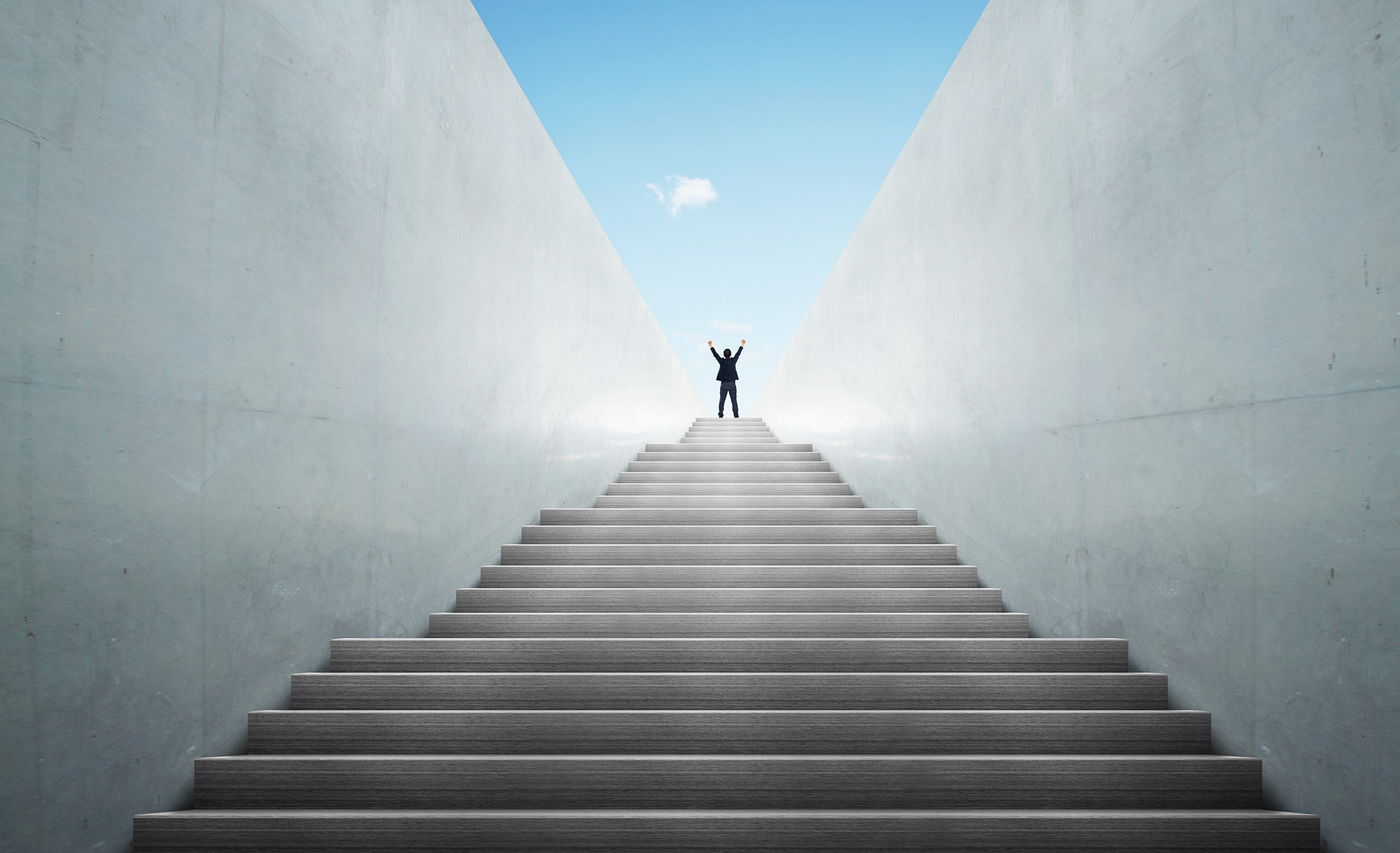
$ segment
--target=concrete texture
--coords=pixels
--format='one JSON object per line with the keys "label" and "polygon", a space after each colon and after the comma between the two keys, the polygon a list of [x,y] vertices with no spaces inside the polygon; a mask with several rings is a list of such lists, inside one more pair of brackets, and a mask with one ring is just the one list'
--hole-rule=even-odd
{"label": "concrete texture", "polygon": [[[1163,853],[1195,849],[1251,850],[1272,853],[1312,853],[1317,849],[1315,817],[1302,815],[1244,810],[1211,812],[1157,811],[1146,817],[1105,811],[844,811],[828,813],[815,820],[803,812],[749,810],[721,813],[611,811],[591,814],[559,811],[427,811],[404,815],[396,812],[346,811],[299,812],[270,822],[266,812],[237,809],[186,813],[143,820],[143,851],[194,853],[283,850],[300,843],[318,850],[375,850],[410,839],[415,853],[459,853],[466,838],[473,853],[591,853],[600,849],[633,853],[772,853],[776,851],[847,853],[852,850],[927,851],[932,838],[944,849],[1039,853],[1045,850],[1111,850]],[[237,848],[228,846],[231,836],[244,842]]]}
{"label": "concrete texture", "polygon": [[[541,810],[615,822],[619,815],[662,817],[689,827],[713,815],[742,822],[756,810],[783,809],[821,826],[865,811],[932,810],[993,817],[976,844],[952,843],[941,833],[898,841],[846,843],[842,850],[1142,850],[1140,827],[1157,825],[1164,810],[1188,810],[1199,832],[1189,843],[1151,845],[1158,852],[1238,850],[1241,832],[1261,830],[1262,762],[1254,757],[1211,755],[1209,714],[1162,710],[1167,695],[1130,671],[1127,640],[931,635],[903,619],[908,636],[717,636],[688,632],[685,610],[718,623],[782,611],[816,621],[880,601],[879,618],[923,616],[930,628],[960,610],[981,610],[986,618],[1026,616],[1000,613],[1000,590],[977,588],[975,573],[959,589],[823,588],[824,572],[807,570],[807,586],[782,588],[459,589],[457,613],[434,614],[430,638],[334,639],[329,672],[293,675],[295,710],[250,715],[250,754],[195,762],[195,815],[188,811],[135,816],[136,852],[169,849],[177,831],[183,851],[205,851],[228,810],[254,810],[216,840],[220,851],[305,851],[386,846],[350,836],[349,827],[285,830],[311,810],[330,809],[361,828],[412,809],[392,848],[439,849],[439,836],[426,809]],[[1117,830],[1101,824],[1095,840],[1061,846],[1053,831],[1028,835],[1024,809],[1119,815]],[[598,635],[575,620],[590,609],[630,615],[635,636]],[[1275,836],[1269,849],[1319,849],[1316,816],[1290,815],[1292,840]],[[805,853],[830,847],[758,830],[741,847]],[[654,836],[651,850],[734,850],[724,832],[685,842]],[[482,616],[504,616],[493,638],[443,637],[444,618],[467,627]],[[559,851],[577,844],[575,837],[520,832],[507,845]],[[500,842],[458,823],[456,849],[499,850]],[[855,538],[851,525],[794,525],[830,550],[823,528]],[[556,617],[555,633],[532,637],[531,621]],[[545,525],[576,536],[608,525]],[[1103,703],[1102,710],[1051,709],[1058,702]],[[633,842],[611,840],[598,849],[628,849]],[[1181,738],[1186,718],[1194,718],[1194,738]],[[396,688],[391,708],[384,707],[385,688]],[[1223,814],[1239,824],[1230,829],[1214,820]]]}
{"label": "concrete texture", "polygon": [[1172,705],[1212,712],[1218,750],[1261,757],[1269,806],[1320,814],[1328,849],[1400,850],[1400,633],[1400,439],[1400,55],[1394,2],[1165,2],[1153,0],[1029,4],[991,2],[753,408],[779,435],[809,438],[871,506],[916,506],[989,585],[1004,588],[1007,608],[1029,612],[1034,637],[1119,636],[1131,641],[1135,668],[1170,672]]}
{"label": "concrete texture", "polygon": [[133,814],[188,805],[195,757],[241,751],[248,710],[288,706],[288,673],[323,667],[332,636],[423,636],[428,620],[545,506],[584,506],[646,441],[670,441],[704,405],[469,3],[1,1],[0,12],[0,618],[0,849],[25,851],[124,850]]}

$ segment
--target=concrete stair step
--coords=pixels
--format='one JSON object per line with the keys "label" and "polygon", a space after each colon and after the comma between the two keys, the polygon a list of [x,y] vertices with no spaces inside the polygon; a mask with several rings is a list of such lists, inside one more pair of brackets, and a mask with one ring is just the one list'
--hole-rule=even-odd
{"label": "concrete stair step", "polygon": [[438,809],[442,808],[559,809],[656,808],[724,809],[1117,808],[1260,808],[1261,762],[1254,758],[1209,755],[1057,756],[965,755],[837,756],[467,755],[435,756],[255,755],[196,759],[195,766],[195,808],[307,808]]}
{"label": "concrete stair step", "polygon": [[749,543],[768,544],[937,544],[936,529],[930,525],[902,524],[807,524],[773,525],[732,524],[649,524],[631,525],[609,524],[548,524],[524,526],[521,530],[521,544],[707,544],[728,545]]}
{"label": "concrete stair step", "polygon": [[925,638],[646,638],[352,638],[332,640],[329,668],[332,672],[905,672],[1074,672],[1126,672],[1129,664],[1127,640],[1099,639]]}
{"label": "concrete stair step", "polygon": [[1197,853],[1204,851],[1271,851],[1275,853],[1316,853],[1321,829],[1317,816],[1261,810],[1066,810],[860,811],[844,808],[832,811],[695,810],[659,811],[618,810],[596,811],[326,811],[203,810],[137,815],[134,826],[137,853],[285,853],[292,850],[409,851],[420,853],[528,853],[547,850],[553,853],[732,853],[849,853],[856,850],[931,853],[1082,851],[1131,851],[1135,853]]}
{"label": "concrete stair step", "polygon": [[604,509],[625,508],[702,508],[725,509],[748,508],[863,508],[863,501],[859,496],[849,495],[600,495],[596,500],[596,508]]}
{"label": "concrete stair step", "polygon": [[702,612],[710,613],[843,612],[1000,613],[1003,605],[1000,588],[878,588],[721,587],[486,588],[457,589],[455,606],[458,613],[513,612],[637,612],[660,613]]}
{"label": "concrete stair step", "polygon": [[723,447],[712,447],[698,446],[694,443],[654,443],[645,445],[645,453],[665,453],[669,454],[682,453],[687,455],[700,454],[757,453],[769,454],[785,453],[812,453],[813,449],[812,444],[757,442],[750,445],[738,444],[727,445]]}
{"label": "concrete stair step", "polygon": [[429,616],[429,637],[812,637],[841,638],[864,637],[1029,637],[1029,615],[1014,613],[916,613],[898,612],[840,613],[765,612],[749,613],[715,612],[613,612],[511,613],[434,613]]}
{"label": "concrete stair step", "polygon": [[626,471],[630,473],[758,473],[762,472],[793,473],[831,472],[831,464],[825,461],[713,461],[705,459],[694,461],[629,461]]}
{"label": "concrete stair step", "polygon": [[1028,614],[1001,612],[1001,590],[977,588],[977,574],[910,509],[868,508],[810,444],[783,443],[758,419],[697,419],[678,441],[648,445],[591,508],[548,508],[501,552],[503,565],[482,567],[481,588],[458,590],[458,613],[431,613],[428,639],[334,639],[328,672],[292,676],[292,710],[249,715],[249,756],[196,761],[196,811],[137,816],[136,851],[318,850],[509,851],[1122,850],[1169,852],[1318,849],[1318,820],[1311,816],[1263,811],[1260,761],[1210,754],[1210,715],[1167,709],[1167,677],[1130,671],[1125,639],[1030,639]]}
{"label": "concrete stair step", "polygon": [[329,709],[358,710],[847,710],[1167,710],[1167,676],[1155,673],[660,673],[318,673],[293,674],[290,707],[295,710]]}
{"label": "concrete stair step", "polygon": [[757,495],[780,496],[852,496],[849,485],[841,482],[830,481],[821,483],[771,482],[736,483],[732,482],[625,482],[608,484],[607,491],[608,496],[752,496]]}
{"label": "concrete stair step", "polygon": [[839,483],[839,475],[830,471],[676,471],[625,471],[619,474],[619,482],[625,483]]}
{"label": "concrete stair step", "polygon": [[604,525],[629,527],[643,525],[670,526],[691,526],[702,525],[733,526],[748,525],[765,527],[802,525],[853,526],[897,525],[914,526],[918,524],[917,509],[856,508],[636,508],[627,509],[589,508],[552,508],[541,510],[539,523],[543,526],[556,525],[572,526],[589,525]]}
{"label": "concrete stair step", "polygon": [[778,437],[767,429],[736,429],[732,430],[699,428],[692,428],[680,436],[681,441],[698,439],[703,440],[767,440],[778,441]]}
{"label": "concrete stair step", "polygon": [[713,754],[717,755],[808,754],[1210,754],[1211,715],[1193,711],[260,711],[249,714],[249,754]]}
{"label": "concrete stair step", "polygon": [[[678,451],[645,451],[638,454],[637,462],[818,462],[822,461],[820,453],[807,451],[790,450],[766,452],[762,450],[751,450],[739,451],[728,448],[718,449],[700,449],[690,445],[688,450]],[[687,448],[686,444],[678,447]]]}
{"label": "concrete stair step", "polygon": [[747,426],[749,425],[725,427],[697,425],[689,427],[683,435],[690,436],[709,436],[716,437],[762,435],[771,436],[775,435],[770,429],[764,426]]}
{"label": "concrete stair step", "polygon": [[684,433],[680,438],[680,442],[693,441],[737,441],[778,442],[778,438],[768,430],[751,430],[735,431],[696,429]]}
{"label": "concrete stair step", "polygon": [[481,571],[481,588],[521,587],[630,587],[735,588],[770,587],[863,588],[886,587],[921,588],[973,588],[977,586],[977,569],[972,566],[662,566],[633,565],[629,566],[482,566]]}
{"label": "concrete stair step", "polygon": [[823,544],[508,544],[501,546],[502,565],[612,565],[627,564],[650,565],[682,564],[697,565],[957,565],[956,546],[945,544]]}

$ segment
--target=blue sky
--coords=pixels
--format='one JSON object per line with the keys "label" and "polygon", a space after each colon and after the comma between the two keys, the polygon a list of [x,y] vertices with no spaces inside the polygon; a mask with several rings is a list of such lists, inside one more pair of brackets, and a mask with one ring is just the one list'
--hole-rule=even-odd
{"label": "blue sky", "polygon": [[985,0],[929,0],[925,2],[838,2],[767,0],[744,2],[590,2],[586,0],[477,0],[475,6],[651,309],[707,401],[718,396],[714,361],[703,347],[711,338],[719,350],[750,341],[739,364],[741,408],[753,402],[984,8]]}

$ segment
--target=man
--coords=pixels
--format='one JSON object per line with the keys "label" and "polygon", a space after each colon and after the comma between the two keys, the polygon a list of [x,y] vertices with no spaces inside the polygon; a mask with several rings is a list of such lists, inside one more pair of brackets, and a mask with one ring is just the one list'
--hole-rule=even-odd
{"label": "man", "polygon": [[721,384],[718,418],[724,418],[723,411],[726,394],[729,396],[734,419],[739,417],[736,384],[739,377],[735,366],[742,352],[746,340],[741,340],[741,345],[738,351],[731,356],[730,349],[725,349],[722,357],[715,351],[712,340],[708,342],[712,354],[719,363],[720,367],[716,378]]}

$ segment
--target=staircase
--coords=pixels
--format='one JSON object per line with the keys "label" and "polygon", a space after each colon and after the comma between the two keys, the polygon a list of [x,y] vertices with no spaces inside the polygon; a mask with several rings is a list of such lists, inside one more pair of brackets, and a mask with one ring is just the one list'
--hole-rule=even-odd
{"label": "staircase", "polygon": [[456,612],[433,614],[427,639],[334,639],[329,672],[293,675],[292,710],[251,713],[248,756],[199,759],[195,769],[195,810],[135,817],[137,853],[226,851],[1032,851],[1318,851],[1320,826],[1315,816],[1261,810],[1261,761],[1211,754],[1209,714],[1167,709],[1166,675],[1129,671],[1126,640],[1029,638],[1027,614],[1001,612],[1001,590],[978,588],[976,573],[910,509],[867,509],[809,445],[779,443],[759,419],[697,420],[680,443],[648,446],[591,509],[548,509],[482,573],[481,588],[458,590]]}

